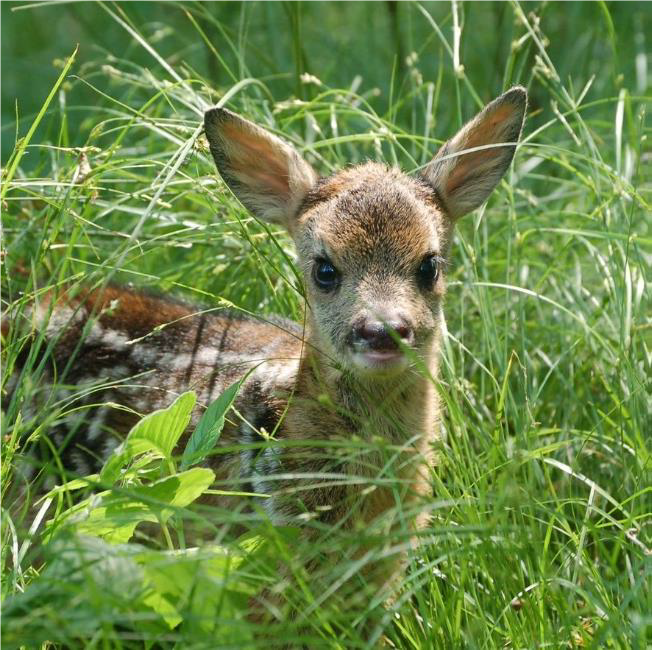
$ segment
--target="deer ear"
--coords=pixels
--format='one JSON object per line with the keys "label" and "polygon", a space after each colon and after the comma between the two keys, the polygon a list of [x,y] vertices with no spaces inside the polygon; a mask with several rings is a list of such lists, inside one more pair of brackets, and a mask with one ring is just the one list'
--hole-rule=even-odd
{"label": "deer ear", "polygon": [[294,148],[264,129],[224,108],[214,108],[206,112],[204,119],[205,130],[216,166],[222,178],[241,202],[256,216],[264,220],[283,225],[290,230],[291,220],[304,197],[317,180],[317,175],[311,167]]}
{"label": "deer ear", "polygon": [[[522,87],[514,87],[490,103],[472,120],[468,123],[451,139],[443,145],[437,154],[422,172],[423,178],[437,191],[450,217],[456,219],[481,205],[488,197],[508,168],[512,160],[523,125],[527,100],[526,90]],[[482,149],[465,153],[470,149],[482,147]]]}

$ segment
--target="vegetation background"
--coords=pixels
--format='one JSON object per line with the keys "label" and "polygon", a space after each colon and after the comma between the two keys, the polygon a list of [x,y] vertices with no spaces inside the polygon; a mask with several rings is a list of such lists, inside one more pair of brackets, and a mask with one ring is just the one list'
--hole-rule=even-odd
{"label": "vegetation background", "polygon": [[[68,479],[55,459],[28,471],[55,424],[82,411],[76,390],[39,383],[42,367],[34,354],[21,371],[15,363],[27,340],[18,327],[3,341],[2,548],[3,643],[6,647],[169,648],[255,647],[288,644],[334,648],[364,647],[381,636],[397,648],[649,648],[652,640],[650,437],[652,341],[650,191],[650,5],[646,3],[178,2],[2,3],[2,310],[17,322],[26,304],[47,288],[114,281],[169,291],[216,309],[228,304],[263,317],[274,312],[300,319],[302,299],[286,236],[255,223],[217,179],[199,127],[203,108],[219,101],[292,140],[321,172],[372,157],[415,170],[484,103],[517,82],[529,87],[530,101],[525,135],[508,178],[485,206],[460,224],[451,264],[444,363],[438,386],[445,408],[445,440],[433,479],[432,517],[392,606],[385,607],[359,583],[359,559],[326,570],[316,591],[299,558],[339,544],[354,548],[357,540],[324,532],[322,548],[302,549],[292,530],[274,530],[259,516],[187,507],[206,486],[196,471],[183,489],[150,491],[149,476],[166,471],[158,458],[73,484],[42,501],[39,486]],[[247,602],[260,588],[281,582],[295,614],[256,624],[247,617]],[[183,527],[199,518],[217,541],[200,550],[185,549]],[[82,500],[85,515],[74,509],[72,492],[86,498],[88,486],[105,489],[101,501]],[[377,535],[377,553],[397,552],[405,542]],[[134,520],[159,525],[159,535],[134,532]],[[227,533],[235,518],[250,533],[236,540]]]}

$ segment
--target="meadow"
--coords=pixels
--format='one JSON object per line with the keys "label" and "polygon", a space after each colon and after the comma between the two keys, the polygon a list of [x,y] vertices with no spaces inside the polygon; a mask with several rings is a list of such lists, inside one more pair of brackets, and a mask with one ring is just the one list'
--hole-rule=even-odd
{"label": "meadow", "polygon": [[[652,418],[652,269],[650,106],[650,5],[644,3],[550,2],[328,2],[2,3],[2,312],[15,324],[35,297],[51,289],[119,283],[177,295],[206,309],[234,308],[263,319],[277,313],[300,322],[304,308],[303,289],[287,234],[253,219],[218,178],[201,128],[203,110],[219,102],[287,139],[322,173],[371,158],[416,171],[486,102],[516,83],[529,88],[526,127],[512,167],[487,204],[459,222],[449,269],[444,354],[436,386],[444,408],[439,464],[432,468],[433,497],[420,506],[431,513],[396,595],[388,605],[360,579],[360,566],[374,554],[399,553],[409,546],[406,535],[387,536],[380,527],[366,531],[320,530],[320,543],[303,544],[295,529],[272,526],[261,511],[216,509],[193,503],[208,489],[229,489],[172,452],[192,396],[184,395],[158,421],[165,453],[117,459],[97,476],[73,477],[62,465],[48,433],[65,420],[83,428],[86,410],[99,406],[73,386],[40,382],[48,345],[38,333],[12,326],[2,342],[1,594],[3,648],[365,648],[383,641],[395,648],[649,648],[652,643],[652,497],[650,461]],[[247,613],[252,595],[281,584],[285,600],[276,617],[257,623]],[[336,546],[352,549],[348,562],[322,568],[318,588],[304,561]],[[201,527],[211,542],[196,548],[184,541],[187,529]],[[347,453],[362,453],[384,441],[350,440]],[[226,394],[215,417],[232,417]],[[146,438],[153,425],[150,417],[134,435]],[[357,556],[362,539],[371,556]]]}

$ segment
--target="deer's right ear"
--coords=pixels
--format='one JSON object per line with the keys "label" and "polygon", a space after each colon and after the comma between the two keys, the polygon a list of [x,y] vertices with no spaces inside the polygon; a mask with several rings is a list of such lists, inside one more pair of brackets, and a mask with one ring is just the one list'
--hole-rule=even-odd
{"label": "deer's right ear", "polygon": [[216,166],[221,176],[236,196],[256,217],[291,228],[291,220],[304,197],[318,179],[317,174],[294,148],[264,129],[224,108],[214,108],[206,112],[204,120],[205,130]]}

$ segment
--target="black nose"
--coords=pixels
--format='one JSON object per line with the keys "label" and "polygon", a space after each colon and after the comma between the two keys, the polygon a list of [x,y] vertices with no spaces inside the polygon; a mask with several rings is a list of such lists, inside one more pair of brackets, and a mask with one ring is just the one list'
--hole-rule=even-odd
{"label": "black nose", "polygon": [[379,351],[391,351],[399,349],[399,341],[405,345],[409,345],[413,342],[414,334],[412,328],[404,321],[391,321],[384,323],[380,321],[373,321],[365,319],[357,323],[353,328],[352,334],[353,344],[364,344],[368,349]]}

